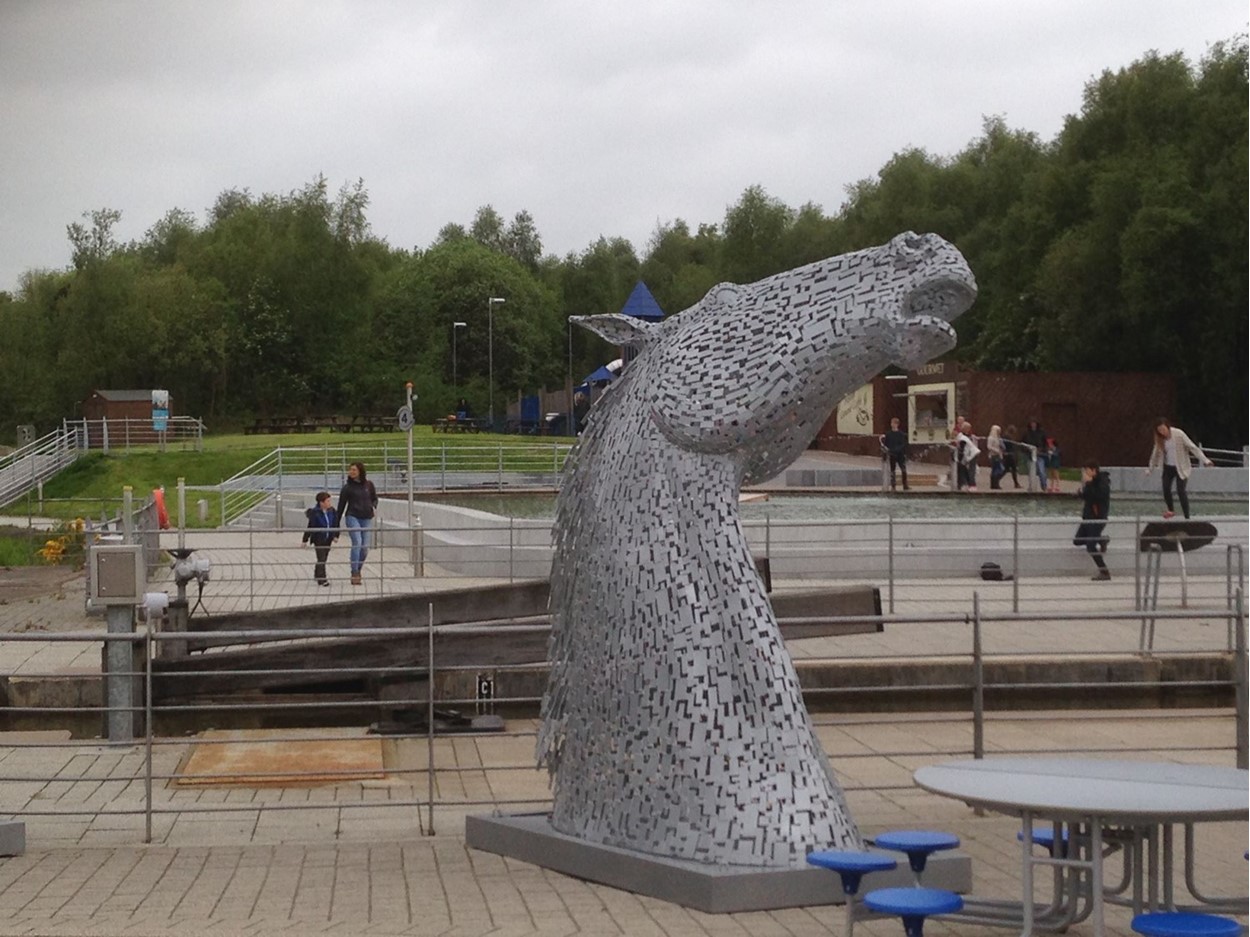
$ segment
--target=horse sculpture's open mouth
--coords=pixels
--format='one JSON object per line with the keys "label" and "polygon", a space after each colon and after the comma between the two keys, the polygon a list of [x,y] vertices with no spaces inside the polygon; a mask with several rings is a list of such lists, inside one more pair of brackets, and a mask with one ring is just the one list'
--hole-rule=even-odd
{"label": "horse sculpture's open mouth", "polygon": [[942,277],[927,282],[913,290],[905,296],[900,313],[905,322],[919,316],[931,316],[950,322],[970,308],[976,297],[976,287],[955,277]]}

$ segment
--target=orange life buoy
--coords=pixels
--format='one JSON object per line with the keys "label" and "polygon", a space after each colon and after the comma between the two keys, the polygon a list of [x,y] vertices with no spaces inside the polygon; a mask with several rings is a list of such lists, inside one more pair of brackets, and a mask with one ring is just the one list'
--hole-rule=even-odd
{"label": "orange life buoy", "polygon": [[170,528],[169,519],[164,499],[164,492],[163,488],[153,489],[153,498],[156,508],[159,527],[162,531]]}

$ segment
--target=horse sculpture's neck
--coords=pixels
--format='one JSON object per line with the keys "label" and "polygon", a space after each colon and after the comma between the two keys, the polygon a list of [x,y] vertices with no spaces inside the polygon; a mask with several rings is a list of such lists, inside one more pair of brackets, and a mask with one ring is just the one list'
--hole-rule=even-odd
{"label": "horse sculpture's neck", "polygon": [[[540,751],[555,775],[554,825],[565,832],[617,846],[717,863],[788,865],[802,862],[804,843],[817,833],[820,842],[855,847],[860,844],[810,726],[792,669],[738,520],[737,497],[741,468],[730,454],[696,454],[673,447],[639,406],[627,377],[603,399],[566,472],[557,518],[557,548],[552,587],[552,689],[545,701]],[[604,443],[604,427],[623,436]]]}

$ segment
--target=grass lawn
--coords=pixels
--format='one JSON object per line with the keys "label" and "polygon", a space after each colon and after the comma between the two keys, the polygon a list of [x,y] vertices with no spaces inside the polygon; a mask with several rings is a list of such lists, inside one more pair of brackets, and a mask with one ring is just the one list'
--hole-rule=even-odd
{"label": "grass lawn", "polygon": [[[106,455],[98,450],[88,453],[44,484],[42,507],[34,494],[0,509],[0,513],[19,516],[33,515],[68,520],[81,516],[94,520],[115,515],[121,504],[124,486],[131,485],[136,505],[144,503],[152,490],[164,486],[171,519],[176,521],[175,493],[179,477],[189,486],[216,486],[281,447],[329,448],[338,463],[360,458],[370,466],[378,460],[378,450],[386,446],[392,458],[402,458],[406,450],[406,434],[397,431],[392,433],[342,434],[329,433],[256,435],[228,434],[205,436],[202,451],[171,447],[163,453],[155,446],[131,446],[128,451],[116,450]],[[413,430],[413,444],[416,449],[447,448],[449,466],[474,450],[483,453],[503,447],[505,455],[513,448],[570,444],[571,438],[484,434],[436,434],[426,425]],[[189,526],[198,526],[194,505],[199,498],[209,501],[209,525],[214,525],[220,517],[220,500],[216,492],[188,492]]]}

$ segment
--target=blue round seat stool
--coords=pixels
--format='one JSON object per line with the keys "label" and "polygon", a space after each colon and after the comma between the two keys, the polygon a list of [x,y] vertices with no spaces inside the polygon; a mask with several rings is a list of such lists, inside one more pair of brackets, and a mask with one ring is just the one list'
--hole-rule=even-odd
{"label": "blue round seat stool", "polygon": [[946,890],[921,887],[904,887],[873,890],[864,896],[865,906],[877,913],[901,916],[907,937],[923,937],[923,925],[927,916],[957,912],[963,908],[963,900],[959,895]]}
{"label": "blue round seat stool", "polygon": [[957,848],[960,844],[958,837],[944,832],[915,830],[882,832],[873,838],[873,842],[877,847],[907,853],[910,866],[915,876],[918,886],[930,854],[939,851]]}
{"label": "blue round seat stool", "polygon": [[[1051,856],[1062,858],[1067,856],[1068,850],[1069,837],[1067,829],[1062,831],[1059,853],[1056,852],[1054,831],[1052,827],[1034,827],[1031,832],[1031,840],[1033,844],[1046,848]],[[1017,841],[1022,841],[1024,837],[1023,831],[1017,831],[1016,837]]]}
{"label": "blue round seat stool", "polygon": [[1209,914],[1188,912],[1153,912],[1137,915],[1131,922],[1132,930],[1147,937],[1236,937],[1242,932],[1239,923],[1231,919]]}
{"label": "blue round seat stool", "polygon": [[806,860],[809,864],[834,871],[839,873],[844,894],[850,896],[858,894],[860,884],[863,875],[873,871],[887,871],[897,868],[897,862],[888,856],[877,853],[853,851],[827,850],[814,852],[808,855]]}
{"label": "blue round seat stool", "polygon": [[878,853],[856,851],[824,850],[810,853],[806,860],[809,864],[839,873],[845,901],[846,935],[852,937],[855,915],[854,906],[863,876],[869,872],[894,870],[898,863],[891,857]]}

